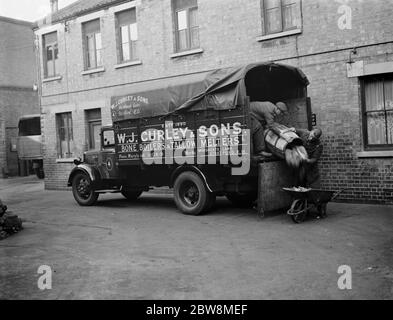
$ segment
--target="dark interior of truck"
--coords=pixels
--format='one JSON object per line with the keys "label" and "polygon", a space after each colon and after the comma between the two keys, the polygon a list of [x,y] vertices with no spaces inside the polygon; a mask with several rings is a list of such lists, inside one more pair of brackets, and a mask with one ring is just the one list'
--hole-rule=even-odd
{"label": "dark interior of truck", "polygon": [[307,94],[306,88],[308,83],[306,79],[294,69],[288,68],[278,65],[273,65],[269,64],[259,66],[252,69],[248,72],[245,78],[245,84],[247,92],[251,102],[254,101],[270,101],[274,103],[298,98],[305,98]]}

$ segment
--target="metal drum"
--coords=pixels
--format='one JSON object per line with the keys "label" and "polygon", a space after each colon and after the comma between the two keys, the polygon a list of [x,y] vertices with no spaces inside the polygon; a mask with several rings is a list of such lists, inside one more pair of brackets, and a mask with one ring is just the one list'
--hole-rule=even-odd
{"label": "metal drum", "polygon": [[[289,128],[283,125],[276,125],[274,129],[269,129],[265,130],[264,134],[266,145],[271,153],[275,155],[280,158],[285,159],[285,151],[288,146],[303,145],[301,138],[294,132]],[[276,132],[280,132],[280,136],[278,133]]]}

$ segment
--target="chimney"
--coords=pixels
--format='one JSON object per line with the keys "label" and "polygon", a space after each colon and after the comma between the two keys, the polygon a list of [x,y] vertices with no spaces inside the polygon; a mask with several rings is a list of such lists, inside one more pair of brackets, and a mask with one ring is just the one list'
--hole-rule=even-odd
{"label": "chimney", "polygon": [[51,12],[52,14],[58,11],[58,0],[50,0]]}

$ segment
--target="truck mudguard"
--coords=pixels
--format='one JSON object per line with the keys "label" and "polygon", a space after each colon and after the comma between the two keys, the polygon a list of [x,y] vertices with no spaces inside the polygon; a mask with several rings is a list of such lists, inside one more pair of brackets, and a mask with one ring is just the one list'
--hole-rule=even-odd
{"label": "truck mudguard", "polygon": [[176,179],[182,172],[188,171],[192,171],[198,174],[203,180],[207,188],[210,192],[214,192],[216,188],[215,187],[215,183],[209,179],[208,180],[209,176],[201,171],[198,167],[192,165],[188,165],[186,166],[181,166],[179,167],[172,173],[171,178],[171,186],[173,186]]}
{"label": "truck mudguard", "polygon": [[72,181],[74,177],[77,173],[82,172],[88,175],[90,178],[93,186],[96,186],[101,180],[101,176],[98,170],[90,165],[86,164],[80,164],[74,168],[73,169],[70,174],[68,181],[68,186],[72,186]]}

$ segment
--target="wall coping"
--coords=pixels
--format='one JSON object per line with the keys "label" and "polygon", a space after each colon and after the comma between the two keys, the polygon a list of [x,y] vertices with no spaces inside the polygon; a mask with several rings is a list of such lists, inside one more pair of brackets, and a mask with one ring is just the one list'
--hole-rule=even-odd
{"label": "wall coping", "polygon": [[50,77],[42,79],[42,81],[43,83],[55,81],[63,79],[62,78],[62,76],[53,76],[55,77]]}
{"label": "wall coping", "polygon": [[388,158],[393,157],[393,150],[391,151],[387,150],[384,150],[380,151],[367,151],[357,152],[356,156],[359,158],[384,158],[382,157]]}
{"label": "wall coping", "polygon": [[259,42],[272,39],[279,38],[292,35],[298,34],[302,33],[302,29],[298,28],[296,29],[290,30],[278,33],[263,35],[256,38],[257,41]]}
{"label": "wall coping", "polygon": [[104,67],[101,67],[97,68],[83,71],[82,70],[81,75],[88,75],[96,73],[104,72],[105,70],[105,68]]}
{"label": "wall coping", "polygon": [[131,61],[123,63],[117,64],[113,67],[116,69],[124,68],[127,67],[131,66],[140,65],[142,64],[142,61],[140,60],[134,60],[136,61]]}
{"label": "wall coping", "polygon": [[199,48],[197,49],[189,50],[176,53],[170,55],[170,57],[171,59],[184,56],[196,54],[202,53],[205,51],[201,48]]}
{"label": "wall coping", "polygon": [[73,163],[75,159],[76,158],[58,158],[60,159],[56,159],[56,163]]}

